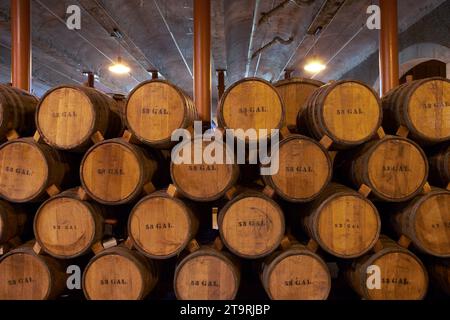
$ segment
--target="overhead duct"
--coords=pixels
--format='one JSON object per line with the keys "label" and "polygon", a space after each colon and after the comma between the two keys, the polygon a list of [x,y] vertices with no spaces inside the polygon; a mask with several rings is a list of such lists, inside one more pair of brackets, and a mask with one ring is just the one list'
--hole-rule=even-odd
{"label": "overhead duct", "polygon": [[275,37],[275,38],[268,43],[264,45],[264,46],[257,50],[253,53],[252,58],[253,60],[259,54],[263,51],[270,47],[276,43],[278,43],[284,45],[288,45],[292,43],[294,39],[294,38],[292,35],[289,39],[285,40],[278,36]]}

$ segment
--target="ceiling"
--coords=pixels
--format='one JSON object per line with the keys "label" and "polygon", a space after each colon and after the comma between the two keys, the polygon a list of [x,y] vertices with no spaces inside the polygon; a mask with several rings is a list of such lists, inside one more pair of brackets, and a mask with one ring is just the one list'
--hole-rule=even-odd
{"label": "ceiling", "polygon": [[[65,83],[81,83],[85,81],[82,71],[93,71],[98,75],[97,88],[106,92],[127,93],[140,82],[150,78],[148,70],[157,68],[163,77],[179,86],[192,95],[193,65],[193,0],[32,0],[33,88],[34,93],[39,96],[53,86]],[[360,63],[378,49],[378,31],[364,27],[368,17],[367,7],[378,1],[366,0],[212,0],[213,70],[226,68],[228,85],[244,77],[261,77],[273,82],[282,78],[284,69],[294,69],[294,76],[308,76],[302,72],[306,59],[316,54],[328,64],[327,70],[313,78],[324,81],[337,79]],[[8,82],[10,78],[10,50],[11,46],[9,0],[0,0],[0,82]],[[441,4],[446,0],[399,0],[400,31],[403,31]],[[80,31],[71,31],[66,26],[66,7],[75,4],[80,6],[82,25]],[[121,76],[112,75],[107,68],[120,55],[132,67],[131,75]],[[317,35],[309,35],[307,31],[313,23],[329,22]],[[113,29],[121,30],[122,38],[111,37]],[[262,15],[279,6],[272,14]],[[217,79],[213,74],[214,87]],[[218,90],[213,90],[215,98]]]}

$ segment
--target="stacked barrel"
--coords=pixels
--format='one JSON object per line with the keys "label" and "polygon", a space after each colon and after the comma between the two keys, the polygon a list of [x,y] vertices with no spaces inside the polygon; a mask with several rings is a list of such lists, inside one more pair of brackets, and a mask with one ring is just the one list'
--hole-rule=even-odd
{"label": "stacked barrel", "polygon": [[[81,268],[80,288],[84,297],[91,300],[131,300],[146,299],[227,300],[245,298],[259,289],[268,298],[276,300],[324,300],[341,295],[339,283],[345,282],[344,295],[373,300],[424,299],[429,291],[429,281],[433,290],[447,295],[450,290],[450,190],[450,81],[438,78],[415,81],[401,86],[380,99],[371,87],[357,81],[337,81],[326,84],[312,80],[295,78],[272,84],[262,79],[246,78],[230,86],[222,97],[217,110],[218,128],[204,133],[191,97],[168,81],[157,79],[141,83],[126,98],[107,95],[92,88],[70,85],[56,87],[39,99],[8,86],[0,87],[0,173],[0,299],[56,299],[73,294],[70,274]],[[241,148],[246,154],[235,154]]]}

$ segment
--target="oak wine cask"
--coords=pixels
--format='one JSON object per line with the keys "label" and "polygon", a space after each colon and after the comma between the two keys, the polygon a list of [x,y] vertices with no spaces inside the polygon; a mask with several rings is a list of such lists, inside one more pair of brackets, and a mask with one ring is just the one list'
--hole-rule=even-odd
{"label": "oak wine cask", "polygon": [[118,246],[103,251],[98,254],[90,261],[83,274],[82,285],[85,296],[89,300],[142,300],[153,290],[158,280],[158,273],[157,268],[154,262],[146,258],[139,252],[122,246]]}
{"label": "oak wine cask", "polygon": [[33,134],[35,130],[35,125],[34,118],[36,107],[38,103],[38,99],[34,96],[25,91],[5,85],[0,85],[0,141],[5,138],[9,131],[14,130],[21,136],[29,136]]}
{"label": "oak wine cask", "polygon": [[0,146],[0,196],[5,200],[16,203],[37,202],[47,198],[47,189],[53,186],[60,187],[68,176],[69,170],[65,157],[59,152],[47,145],[35,142],[32,138],[23,138],[10,141]]}
{"label": "oak wine cask", "polygon": [[[235,159],[228,156],[231,153],[226,144],[220,141],[206,142],[198,139],[183,143],[177,147],[176,157],[171,161],[170,170],[173,183],[179,193],[183,196],[191,200],[201,202],[208,202],[217,200],[223,197],[236,183],[239,177],[239,166],[236,164]],[[197,145],[206,152],[207,149],[212,150],[222,150],[223,156],[212,164],[208,164],[203,156],[196,161],[195,156]]]}
{"label": "oak wine cask", "polygon": [[286,125],[291,132],[295,132],[297,128],[297,115],[302,112],[305,105],[310,96],[320,87],[324,85],[324,83],[316,80],[303,78],[291,78],[289,79],[280,81],[274,84],[284,103],[286,115]]}
{"label": "oak wine cask", "polygon": [[44,255],[38,255],[34,252],[31,244],[27,244],[8,253],[4,256],[0,258],[0,300],[51,300],[56,298],[65,291],[67,275],[63,266],[57,259]]}
{"label": "oak wine cask", "polygon": [[412,201],[407,204],[396,214],[392,216],[392,221],[395,229],[399,235],[403,235],[409,238],[417,249],[425,253],[434,256],[442,258],[450,258],[450,192],[442,189],[433,188],[429,193],[415,197]]}
{"label": "oak wine cask", "polygon": [[167,259],[175,256],[179,254],[197,234],[199,223],[190,206],[180,199],[169,196],[166,192],[158,191],[142,199],[132,210],[128,222],[128,233],[133,242],[135,248],[151,259]]}
{"label": "oak wine cask", "polygon": [[385,113],[385,117],[383,127],[390,133],[394,133],[402,126],[407,128],[412,139],[426,145],[435,144],[450,140],[450,80],[443,78],[435,77],[411,82],[398,87],[387,94],[383,99],[383,106]]}
{"label": "oak wine cask", "polygon": [[240,271],[237,262],[228,254],[209,247],[203,247],[185,257],[176,267],[174,278],[174,289],[176,296],[179,300],[234,300],[237,294],[240,283]]}
{"label": "oak wine cask", "polygon": [[26,214],[16,210],[8,203],[6,201],[0,200],[0,244],[3,244],[21,235],[27,220],[27,215]]}
{"label": "oak wine cask", "polygon": [[393,136],[386,136],[385,138],[376,141],[370,142],[358,150],[349,155],[343,154],[336,159],[336,170],[344,174],[355,188],[359,188],[363,185],[368,186],[371,190],[371,196],[378,200],[389,202],[401,202],[408,201],[421,192],[428,179],[428,161],[424,152],[415,142],[404,138]]}
{"label": "oak wine cask", "polygon": [[34,221],[34,232],[36,239],[43,251],[52,256],[59,259],[72,259],[84,255],[89,252],[94,244],[102,240],[104,232],[104,223],[105,209],[96,203],[81,200],[77,192],[78,189],[72,189],[51,198],[41,205],[36,214]]}
{"label": "oak wine cask", "polygon": [[141,147],[131,144],[120,138],[115,139],[106,140],[96,144],[87,151],[81,163],[80,172],[81,183],[86,192],[91,198],[100,203],[107,205],[118,205],[128,203],[134,200],[141,195],[145,187],[151,183],[158,166],[151,154]]}
{"label": "oak wine cask", "polygon": [[126,106],[125,112],[128,130],[134,134],[139,140],[152,147],[161,148],[168,148],[176,143],[170,140],[172,133],[177,129],[186,129],[193,126],[195,120],[198,118],[196,109],[191,98],[186,95],[182,90],[169,82],[164,80],[153,80],[140,83],[130,94]]}
{"label": "oak wine cask", "polygon": [[349,259],[360,257],[372,249],[379,237],[381,228],[381,221],[377,210],[375,206],[361,194],[341,185],[334,184],[329,185],[325,191],[314,201],[302,210],[300,218],[307,235],[315,241],[325,251],[332,255],[340,258]]}
{"label": "oak wine cask", "polygon": [[302,245],[296,244],[284,251],[275,253],[264,261],[260,277],[266,292],[271,300],[327,300],[331,289],[331,276],[328,268],[324,261],[317,255]]}
{"label": "oak wine cask", "polygon": [[427,265],[431,280],[437,286],[443,290],[446,294],[450,296],[450,259],[434,259],[431,263]]}
{"label": "oak wine cask", "polygon": [[338,81],[327,84],[316,90],[309,98],[303,111],[299,115],[297,121],[298,130],[301,132],[307,131],[311,136],[317,140],[321,140],[324,136],[328,136],[333,142],[333,148],[338,149],[349,149],[363,144],[368,141],[374,136],[381,125],[383,113],[380,100],[374,90],[368,86],[360,82],[354,81]]}
{"label": "oak wine cask", "polygon": [[[423,264],[413,253],[398,245],[393,241],[383,236],[380,239],[380,246],[379,251],[367,255],[354,262],[350,268],[346,271],[346,276],[351,287],[363,298],[369,300],[422,300],[426,295],[428,288],[428,274]],[[378,266],[381,273],[381,289],[369,289],[367,283],[368,277],[371,275],[367,273],[369,266]]]}
{"label": "oak wine cask", "polygon": [[434,185],[446,188],[450,183],[450,145],[448,144],[445,146],[439,148],[437,152],[436,151],[430,154],[429,153],[430,176],[430,182]]}
{"label": "oak wine cask", "polygon": [[308,202],[313,200],[324,190],[331,180],[333,168],[331,159],[327,150],[319,143],[308,137],[297,135],[292,135],[280,142],[278,146],[278,151],[271,154],[273,160],[278,158],[279,168],[277,173],[273,175],[263,176],[265,183],[275,190],[277,194],[285,200],[292,202]]}
{"label": "oak wine cask", "polygon": [[[220,101],[217,113],[218,122],[220,127],[227,129],[242,129],[245,131],[249,129],[253,129],[257,131],[257,139],[263,139],[272,135],[271,130],[280,129],[283,127],[285,119],[285,111],[284,104],[277,90],[268,82],[262,79],[254,78],[246,78],[235,83],[227,89]],[[259,131],[264,129],[268,131],[266,133]],[[255,139],[247,138],[248,142],[252,141]]]}
{"label": "oak wine cask", "polygon": [[285,233],[285,221],[283,211],[275,201],[260,192],[252,191],[245,191],[234,198],[225,205],[220,212],[218,218],[218,224],[221,237],[224,244],[231,252],[240,257],[250,259],[255,259],[262,258],[272,253],[278,248]]}
{"label": "oak wine cask", "polygon": [[93,143],[91,139],[98,131],[105,139],[115,138],[121,135],[123,127],[122,115],[116,100],[92,88],[82,86],[64,85],[52,89],[43,96],[38,106],[36,114],[36,125],[40,135],[47,144],[57,149],[75,152],[85,152]]}

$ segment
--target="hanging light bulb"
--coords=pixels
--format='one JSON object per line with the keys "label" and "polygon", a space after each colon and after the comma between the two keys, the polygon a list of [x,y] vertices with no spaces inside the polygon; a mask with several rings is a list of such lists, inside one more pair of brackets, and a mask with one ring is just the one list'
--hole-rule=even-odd
{"label": "hanging light bulb", "polygon": [[322,63],[322,61],[316,57],[314,56],[305,66],[304,68],[307,72],[315,74],[320,73],[320,72],[325,70],[326,69],[326,65]]}
{"label": "hanging light bulb", "polygon": [[120,75],[129,73],[131,69],[127,65],[122,62],[122,58],[119,56],[116,63],[112,64],[109,68],[109,71],[116,74],[120,74]]}

